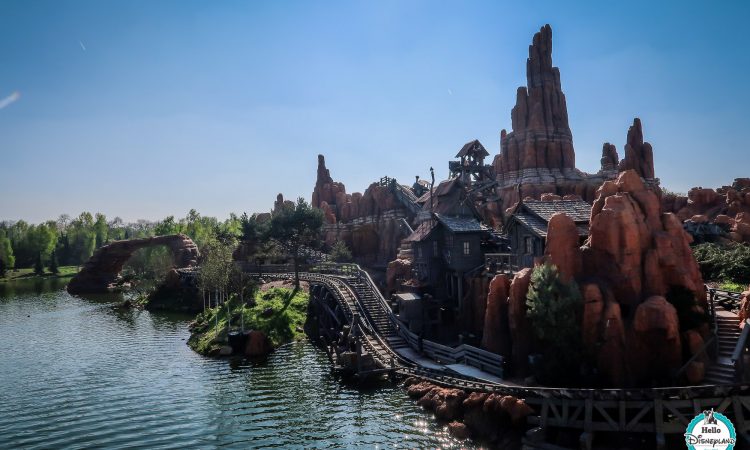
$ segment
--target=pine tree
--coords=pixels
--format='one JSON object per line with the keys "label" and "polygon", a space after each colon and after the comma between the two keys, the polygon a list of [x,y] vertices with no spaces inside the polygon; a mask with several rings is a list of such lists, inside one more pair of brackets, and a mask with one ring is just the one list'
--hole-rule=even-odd
{"label": "pine tree", "polygon": [[50,256],[50,259],[48,267],[49,271],[54,274],[58,274],[59,272],[58,262],[56,252],[57,251],[53,251]]}
{"label": "pine tree", "polygon": [[34,269],[35,274],[40,275],[44,274],[44,267],[42,263],[42,260],[41,253],[38,253]]}

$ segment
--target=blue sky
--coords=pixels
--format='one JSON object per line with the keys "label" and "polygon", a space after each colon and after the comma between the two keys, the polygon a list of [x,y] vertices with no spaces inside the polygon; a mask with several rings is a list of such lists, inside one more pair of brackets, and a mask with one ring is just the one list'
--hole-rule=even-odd
{"label": "blue sky", "polygon": [[643,120],[645,137],[654,147],[656,174],[669,189],[686,192],[690,186],[721,186],[750,173],[747,106],[750,102],[750,35],[745,31],[750,15],[750,2],[551,2],[349,1],[336,2],[48,1],[0,1],[0,219],[24,219],[34,222],[87,210],[131,220],[185,215],[190,208],[224,219],[231,212],[269,211],[276,194],[309,199],[315,182],[316,154],[324,154],[333,177],[354,193],[385,174],[410,183],[416,173],[426,178],[432,165],[441,179],[447,175],[447,163],[464,143],[477,137],[493,155],[499,152],[499,130],[508,128],[517,86],[525,85],[525,61],[532,36],[545,22],[553,26],[554,64],[560,68],[579,169],[597,171],[603,141],[613,142],[622,156],[627,129],[636,115]]}

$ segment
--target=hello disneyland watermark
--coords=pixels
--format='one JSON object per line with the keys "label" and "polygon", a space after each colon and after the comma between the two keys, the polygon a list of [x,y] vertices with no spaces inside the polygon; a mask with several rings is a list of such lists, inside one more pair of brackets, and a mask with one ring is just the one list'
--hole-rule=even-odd
{"label": "hello disneyland watermark", "polygon": [[736,432],[733,424],[725,415],[710,409],[699,414],[691,421],[686,430],[685,437],[685,441],[689,450],[733,450],[736,442]]}

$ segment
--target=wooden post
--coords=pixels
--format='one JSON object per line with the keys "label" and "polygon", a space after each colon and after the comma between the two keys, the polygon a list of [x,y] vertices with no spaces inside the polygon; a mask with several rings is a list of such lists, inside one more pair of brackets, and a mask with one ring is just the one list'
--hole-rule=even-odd
{"label": "wooden post", "polygon": [[658,450],[662,450],[666,448],[664,432],[663,412],[662,399],[656,398],[654,401],[654,418],[655,422],[654,425],[656,441],[656,447]]}
{"label": "wooden post", "polygon": [[593,412],[593,400],[592,398],[593,394],[589,392],[589,397],[585,401],[585,407],[584,430],[579,439],[581,449],[588,450],[592,450],[593,438],[592,428]]}

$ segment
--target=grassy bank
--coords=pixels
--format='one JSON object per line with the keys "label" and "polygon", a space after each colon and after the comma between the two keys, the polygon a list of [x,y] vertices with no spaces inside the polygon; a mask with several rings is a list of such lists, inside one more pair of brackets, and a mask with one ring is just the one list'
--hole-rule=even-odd
{"label": "grassy bank", "polygon": [[304,333],[302,329],[305,321],[309,294],[303,290],[294,291],[293,289],[284,287],[273,287],[267,290],[257,289],[249,301],[246,297],[244,305],[237,296],[217,308],[208,309],[196,317],[188,343],[191,348],[200,354],[208,355],[228,342],[227,338],[228,330],[255,330],[262,331],[271,341],[274,347],[302,337]]}
{"label": "grassy bank", "polygon": [[46,278],[65,278],[74,276],[78,271],[78,266],[59,266],[59,274],[53,274],[45,270],[44,274],[40,275],[35,274],[33,268],[24,268],[16,270],[12,270],[7,271],[5,277],[0,277],[0,282],[8,282],[21,279]]}

